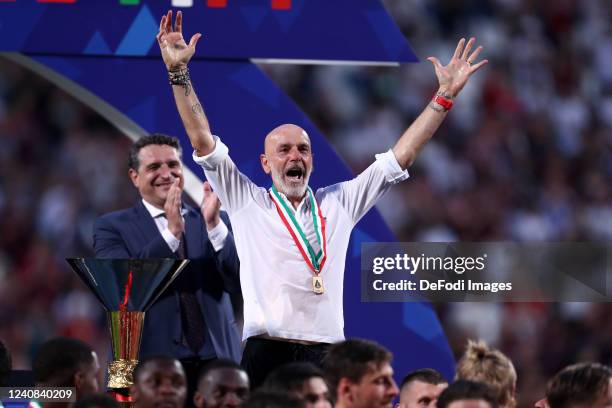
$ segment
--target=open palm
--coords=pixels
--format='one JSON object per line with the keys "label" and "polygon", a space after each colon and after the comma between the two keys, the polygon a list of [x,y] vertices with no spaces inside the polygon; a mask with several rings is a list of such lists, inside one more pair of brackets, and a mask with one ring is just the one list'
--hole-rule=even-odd
{"label": "open palm", "polygon": [[185,67],[195,53],[195,47],[201,35],[200,33],[193,34],[188,45],[182,36],[182,15],[181,11],[177,12],[175,24],[173,28],[172,21],[172,10],[170,10],[161,18],[159,31],[156,37],[159,45],[163,60],[169,70]]}
{"label": "open palm", "polygon": [[467,43],[463,37],[459,42],[454,54],[449,63],[444,67],[437,58],[433,57],[426,58],[435,66],[435,72],[441,88],[449,92],[453,97],[457,95],[465,85],[471,75],[488,62],[487,60],[483,60],[477,63],[474,63],[482,49],[482,46],[477,47],[475,51],[470,53],[476,39],[472,37]]}

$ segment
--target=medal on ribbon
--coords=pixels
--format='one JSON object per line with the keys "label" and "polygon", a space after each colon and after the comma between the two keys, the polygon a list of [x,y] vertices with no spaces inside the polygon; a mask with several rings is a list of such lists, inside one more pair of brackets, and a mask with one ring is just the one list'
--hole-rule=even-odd
{"label": "medal on ribbon", "polygon": [[314,275],[312,278],[312,289],[314,293],[319,294],[324,293],[324,287],[322,278],[320,273],[326,260],[326,251],[325,220],[318,204],[315,199],[310,187],[307,188],[307,196],[310,203],[311,212],[316,238],[320,248],[319,252],[315,253],[306,236],[295,216],[295,212],[288,200],[279,193],[274,185],[270,191],[270,196],[276,207],[280,217],[293,239],[307,265],[312,271]]}

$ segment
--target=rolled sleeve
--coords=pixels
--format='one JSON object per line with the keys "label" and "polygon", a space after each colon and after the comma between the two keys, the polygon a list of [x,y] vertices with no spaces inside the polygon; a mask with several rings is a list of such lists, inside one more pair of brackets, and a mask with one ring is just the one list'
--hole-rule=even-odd
{"label": "rolled sleeve", "polygon": [[378,164],[382,170],[385,177],[386,182],[392,184],[396,184],[405,180],[410,177],[407,170],[402,170],[391,148],[388,151],[383,153],[377,154],[375,156]]}
{"label": "rolled sleeve", "polygon": [[224,248],[225,241],[228,235],[229,231],[223,220],[219,220],[221,221],[211,230],[207,231],[209,239],[216,253],[217,252]]}
{"label": "rolled sleeve", "polygon": [[201,156],[197,156],[195,150],[192,154],[193,159],[195,162],[206,170],[214,170],[229,154],[229,150],[227,146],[221,141],[219,137],[213,135],[215,143],[215,147],[213,151],[207,155]]}

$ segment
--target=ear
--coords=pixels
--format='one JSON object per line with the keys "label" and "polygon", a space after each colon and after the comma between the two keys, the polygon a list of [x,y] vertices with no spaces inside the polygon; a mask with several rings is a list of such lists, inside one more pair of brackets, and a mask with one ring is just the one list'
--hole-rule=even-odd
{"label": "ear", "polygon": [[135,169],[131,168],[130,168],[128,172],[130,178],[133,184],[137,189],[138,187],[138,173]]}
{"label": "ear", "polygon": [[84,380],[84,372],[79,370],[79,371],[76,372],[73,377],[73,382],[76,389],[79,389],[81,386]]}
{"label": "ear", "polygon": [[205,406],[205,402],[204,395],[198,390],[197,390],[194,395],[193,398],[194,405],[198,408],[204,408]]}
{"label": "ear", "polygon": [[341,378],[337,388],[337,401],[344,401],[350,405],[354,404],[353,397],[352,386],[352,382],[346,378]]}
{"label": "ear", "polygon": [[261,154],[260,157],[261,164],[263,169],[266,174],[270,174],[271,170],[267,157],[265,154]]}

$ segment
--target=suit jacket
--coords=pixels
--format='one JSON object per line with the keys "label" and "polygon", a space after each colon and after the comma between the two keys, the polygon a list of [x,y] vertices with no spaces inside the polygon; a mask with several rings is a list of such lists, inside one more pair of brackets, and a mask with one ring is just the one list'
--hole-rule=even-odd
{"label": "suit jacket", "polygon": [[[216,253],[207,235],[205,225],[200,211],[186,206],[185,223],[185,250],[190,262],[175,280],[146,313],[140,352],[141,358],[151,355],[169,355],[180,359],[194,357],[205,359],[217,357],[240,361],[240,340],[230,300],[230,293],[236,294],[240,292],[239,273],[239,263],[231,228],[222,250]],[[97,219],[94,226],[94,245],[95,253],[98,258],[177,258],[163,238],[149,212],[140,199],[134,207],[106,214]],[[194,289],[204,317],[206,340],[205,344],[196,356],[185,344],[181,322],[179,292],[183,289]],[[221,218],[230,229],[229,219],[226,212],[221,212]]]}

